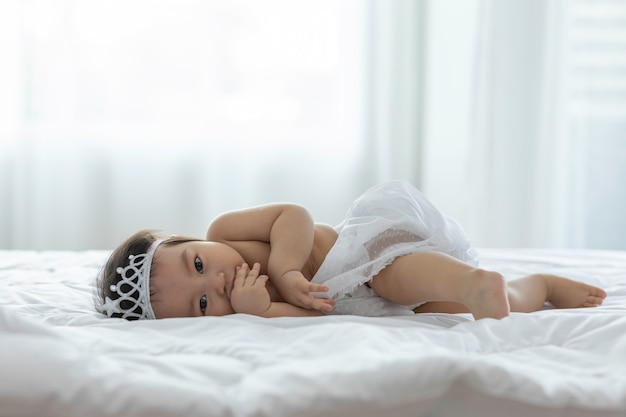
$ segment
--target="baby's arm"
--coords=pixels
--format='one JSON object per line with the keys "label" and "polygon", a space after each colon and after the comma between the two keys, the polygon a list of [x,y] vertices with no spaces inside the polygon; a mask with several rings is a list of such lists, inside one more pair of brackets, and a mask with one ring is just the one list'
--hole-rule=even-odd
{"label": "baby's arm", "polygon": [[313,247],[314,233],[314,223],[308,211],[302,207],[292,204],[273,204],[231,212],[222,215],[213,221],[207,233],[207,240],[223,242],[237,249],[244,246],[247,242],[254,241],[268,243],[271,247],[267,267],[267,271],[274,285],[283,298],[291,304],[305,308],[310,308],[318,310],[332,310],[332,300],[315,298],[309,293],[314,292],[326,292],[328,288],[310,282],[302,275],[301,271],[310,256]]}
{"label": "baby's arm", "polygon": [[307,309],[295,306],[291,304],[283,302],[272,302],[269,309],[264,313],[260,314],[260,316],[268,318],[279,317],[292,317],[315,316],[321,316],[324,314],[322,312],[315,310]]}

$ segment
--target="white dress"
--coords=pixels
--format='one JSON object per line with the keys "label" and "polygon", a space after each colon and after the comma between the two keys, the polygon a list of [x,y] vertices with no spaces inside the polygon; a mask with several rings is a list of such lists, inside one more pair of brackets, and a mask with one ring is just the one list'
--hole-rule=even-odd
{"label": "white dress", "polygon": [[392,181],[371,188],[358,198],[348,211],[345,220],[334,229],[338,232],[338,238],[311,282],[327,285],[330,291],[324,295],[335,300],[336,305],[332,314],[350,314],[368,316],[412,315],[414,306],[403,306],[388,301],[378,296],[375,291],[365,284],[397,257],[413,253],[432,251],[442,252],[473,265],[477,265],[476,255],[462,229],[455,221],[442,214],[421,192],[405,181]]}

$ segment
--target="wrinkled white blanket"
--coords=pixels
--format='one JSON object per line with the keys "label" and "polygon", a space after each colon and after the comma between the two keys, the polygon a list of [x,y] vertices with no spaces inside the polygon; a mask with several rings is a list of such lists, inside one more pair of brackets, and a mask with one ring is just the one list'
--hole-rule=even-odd
{"label": "wrinkled white blanket", "polygon": [[609,294],[604,306],[595,309],[565,310],[546,309],[533,314],[513,314],[504,320],[474,320],[468,315],[427,314],[410,317],[369,318],[352,316],[264,319],[245,315],[133,322],[99,316],[92,308],[93,278],[108,253],[104,252],[40,252],[0,251],[0,416],[368,416],[626,416],[626,253],[602,251],[480,250],[481,266],[499,270],[509,278],[539,271],[559,273],[604,287]]}

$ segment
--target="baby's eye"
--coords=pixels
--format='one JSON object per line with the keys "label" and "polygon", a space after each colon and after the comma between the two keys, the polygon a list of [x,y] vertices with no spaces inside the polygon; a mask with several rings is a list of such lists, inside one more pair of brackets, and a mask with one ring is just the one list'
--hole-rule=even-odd
{"label": "baby's eye", "polygon": [[200,273],[204,272],[203,271],[203,264],[201,260],[197,257],[194,260],[194,265],[196,270]]}
{"label": "baby's eye", "polygon": [[206,295],[203,295],[200,299],[200,309],[203,314],[205,313],[207,306],[207,300]]}

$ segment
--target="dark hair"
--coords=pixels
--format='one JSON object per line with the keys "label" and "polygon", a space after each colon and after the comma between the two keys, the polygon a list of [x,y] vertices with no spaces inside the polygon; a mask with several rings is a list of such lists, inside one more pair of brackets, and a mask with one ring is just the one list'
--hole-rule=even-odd
{"label": "dark hair", "polygon": [[[107,261],[99,273],[96,280],[96,287],[95,304],[96,308],[99,312],[104,313],[102,306],[108,296],[111,300],[115,300],[120,297],[117,292],[111,290],[111,286],[116,285],[121,281],[121,277],[117,272],[118,267],[126,267],[129,263],[129,257],[132,255],[136,256],[147,252],[152,244],[157,240],[165,238],[160,231],[147,229],[138,232],[134,234],[127,239],[112,252]],[[161,245],[169,246],[194,241],[201,241],[201,239],[183,236],[172,236],[165,239]],[[137,304],[133,302],[124,300],[119,304],[122,310],[127,311],[132,308],[134,313],[142,315],[141,307]],[[154,275],[158,269],[158,263],[155,256],[152,261],[151,271],[151,275]],[[111,317],[121,318],[124,313],[113,313]],[[138,292],[128,294],[136,300],[139,296]],[[128,317],[127,320],[135,320],[138,318]]]}

